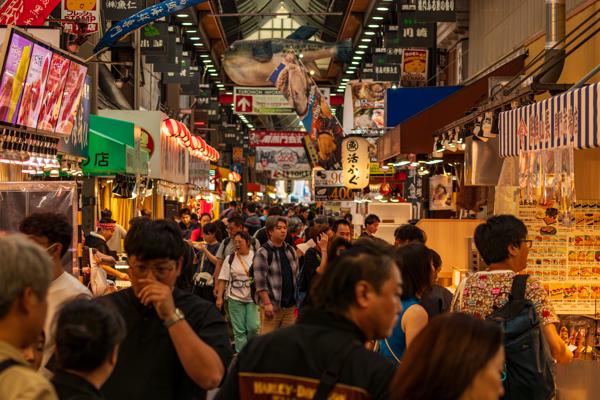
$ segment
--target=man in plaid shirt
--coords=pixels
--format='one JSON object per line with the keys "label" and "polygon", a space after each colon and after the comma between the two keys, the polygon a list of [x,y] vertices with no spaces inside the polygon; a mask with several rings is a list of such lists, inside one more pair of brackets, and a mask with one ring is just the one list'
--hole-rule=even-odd
{"label": "man in plaid shirt", "polygon": [[257,251],[253,262],[254,270],[254,278],[258,302],[261,308],[261,334],[268,333],[276,329],[292,325],[295,321],[295,310],[297,299],[296,290],[298,269],[299,271],[298,260],[294,248],[285,242],[287,234],[287,219],[284,217],[268,218],[266,225],[266,230],[270,240]]}

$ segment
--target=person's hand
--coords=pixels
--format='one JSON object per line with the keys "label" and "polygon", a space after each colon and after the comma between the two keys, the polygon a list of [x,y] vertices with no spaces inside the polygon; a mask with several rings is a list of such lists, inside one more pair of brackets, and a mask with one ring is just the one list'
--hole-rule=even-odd
{"label": "person's hand", "polygon": [[223,310],[222,309],[223,304],[223,300],[222,297],[217,297],[216,302],[216,306],[219,311]]}
{"label": "person's hand", "polygon": [[155,280],[149,279],[140,279],[138,282],[142,285],[146,285],[139,291],[138,296],[140,302],[146,306],[153,305],[160,319],[164,321],[172,317],[176,309],[174,302],[171,287]]}
{"label": "person's hand", "polygon": [[215,281],[215,285],[213,289],[213,295],[216,299],[218,296],[217,282],[217,280],[213,278],[214,283]]}
{"label": "person's hand", "polygon": [[321,254],[326,253],[328,249],[328,242],[329,238],[327,234],[323,233],[319,236],[319,238],[317,244],[319,247],[321,251]]}
{"label": "person's hand", "polygon": [[264,313],[265,317],[270,320],[271,319],[273,319],[274,315],[273,305],[272,304],[268,304],[262,306]]}

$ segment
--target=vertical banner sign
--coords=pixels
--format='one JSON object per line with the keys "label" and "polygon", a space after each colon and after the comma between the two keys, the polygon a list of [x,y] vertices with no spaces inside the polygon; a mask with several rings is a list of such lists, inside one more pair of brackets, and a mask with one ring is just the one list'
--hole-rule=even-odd
{"label": "vertical banner sign", "polygon": [[5,0],[0,9],[0,25],[42,26],[46,19],[54,9],[60,2],[60,0]]}
{"label": "vertical banner sign", "polygon": [[416,87],[427,86],[428,60],[428,49],[404,49],[403,54],[402,66],[401,85],[404,87]]}
{"label": "vertical banner sign", "polygon": [[67,33],[82,34],[91,34],[99,31],[100,11],[99,0],[63,0],[61,3],[62,19],[67,20],[82,21],[86,24],[80,24],[68,22],[63,22],[63,32]]}
{"label": "vertical banner sign", "polygon": [[369,149],[369,144],[366,139],[358,137],[348,137],[342,143],[343,178],[344,186],[350,189],[364,189],[369,183],[370,166]]}

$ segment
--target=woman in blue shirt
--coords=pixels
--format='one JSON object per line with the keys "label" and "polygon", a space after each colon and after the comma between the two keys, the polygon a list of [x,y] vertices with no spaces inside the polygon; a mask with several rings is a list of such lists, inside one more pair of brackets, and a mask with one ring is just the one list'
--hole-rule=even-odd
{"label": "woman in blue shirt", "polygon": [[399,364],[406,349],[417,335],[428,324],[428,315],[426,311],[419,303],[421,296],[432,286],[434,274],[431,252],[426,246],[420,243],[412,243],[396,250],[396,260],[401,269],[403,291],[401,300],[402,308],[391,336],[379,342],[379,352],[385,357]]}

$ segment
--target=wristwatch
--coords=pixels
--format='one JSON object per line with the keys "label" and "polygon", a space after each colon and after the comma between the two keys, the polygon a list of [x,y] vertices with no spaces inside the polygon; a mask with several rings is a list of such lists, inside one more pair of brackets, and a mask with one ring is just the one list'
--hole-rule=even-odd
{"label": "wristwatch", "polygon": [[179,321],[185,319],[185,315],[184,314],[180,309],[176,308],[172,316],[168,319],[164,321],[164,325],[167,329]]}

